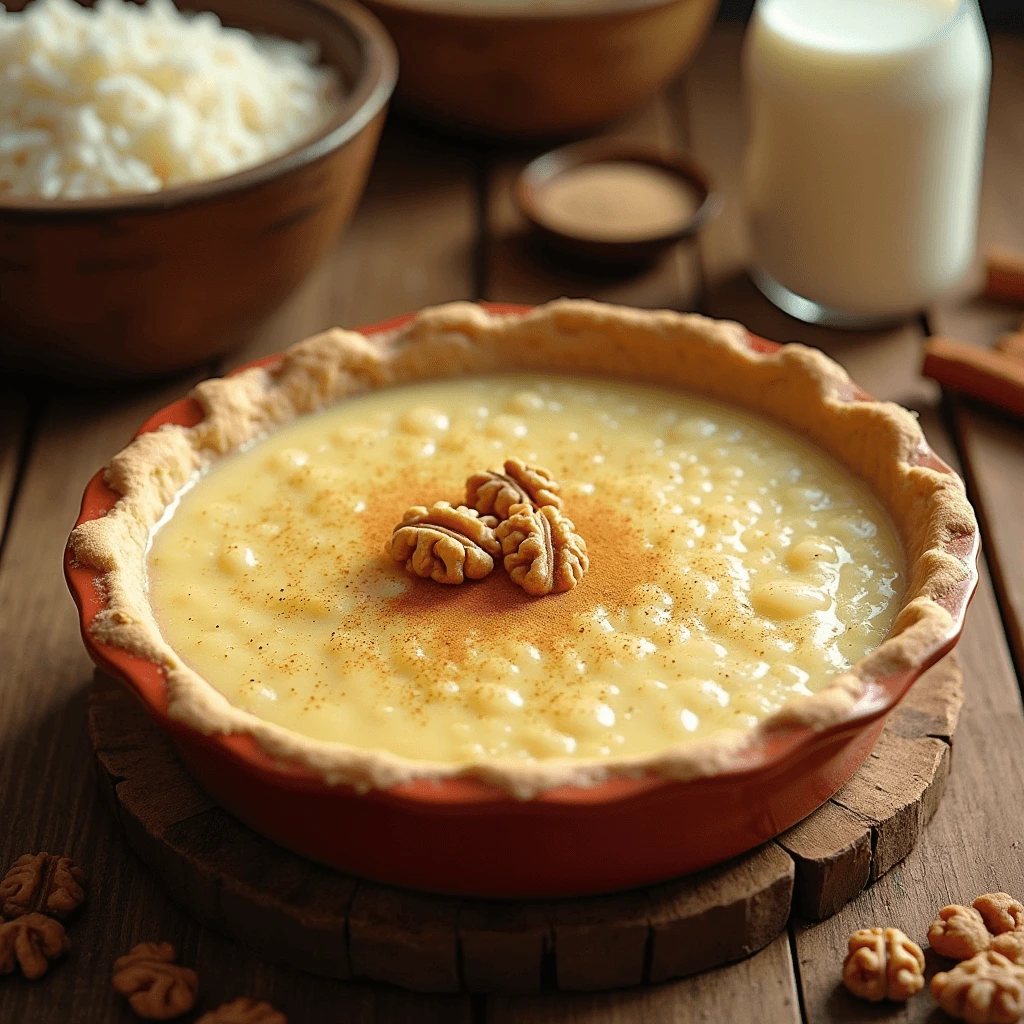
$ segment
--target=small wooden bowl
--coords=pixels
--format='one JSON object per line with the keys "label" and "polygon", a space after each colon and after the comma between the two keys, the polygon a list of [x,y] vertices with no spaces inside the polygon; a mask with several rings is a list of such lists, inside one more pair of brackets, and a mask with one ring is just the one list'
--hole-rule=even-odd
{"label": "small wooden bowl", "polygon": [[[261,165],[221,178],[145,194],[80,201],[7,199],[0,203],[0,357],[5,365],[38,369],[77,379],[154,375],[180,369],[226,351],[269,314],[298,286],[351,216],[362,193],[397,76],[397,56],[388,35],[374,17],[349,0],[202,0],[225,24],[302,41],[312,39],[320,45],[321,59],[337,68],[347,91],[331,124],[309,142]],[[7,7],[20,10],[27,0],[16,0]]]}
{"label": "small wooden bowl", "polygon": [[[551,248],[575,258],[602,263],[636,264],[653,261],[668,247],[693,235],[718,214],[722,205],[722,197],[713,190],[710,180],[702,169],[682,152],[664,153],[652,148],[604,138],[555,149],[532,161],[521,173],[516,185],[516,198],[519,208],[538,234]],[[639,232],[633,237],[598,237],[593,233],[575,233],[562,223],[552,219],[545,208],[544,189],[560,176],[584,166],[612,163],[642,164],[667,172],[677,178],[693,199],[695,208],[689,219],[670,230],[654,234]]]}
{"label": "small wooden bowl", "polygon": [[717,9],[720,0],[582,0],[568,9],[540,0],[511,0],[490,3],[453,0],[364,0],[394,37],[403,66],[397,96],[409,109],[428,118],[469,133],[512,138],[546,138],[581,133],[623,113],[657,93],[692,57]]}

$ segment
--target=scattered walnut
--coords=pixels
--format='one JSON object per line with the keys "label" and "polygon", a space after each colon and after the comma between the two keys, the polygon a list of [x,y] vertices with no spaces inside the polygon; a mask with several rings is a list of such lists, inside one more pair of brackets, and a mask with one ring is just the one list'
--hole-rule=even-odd
{"label": "scattered walnut", "polygon": [[112,981],[115,990],[126,997],[135,1013],[142,1018],[164,1020],[182,1015],[194,1006],[198,989],[198,977],[194,971],[175,963],[176,951],[169,942],[145,942],[137,945],[127,954],[119,958],[114,965]]}
{"label": "scattered walnut", "polygon": [[1014,1024],[1024,1013],[1024,967],[1017,966],[1000,953],[987,950],[958,964],[951,971],[937,973],[931,981],[931,992],[941,1008],[951,1016],[976,1024]]}
{"label": "scattered walnut", "polygon": [[980,912],[974,908],[960,905],[950,905],[941,909],[938,915],[929,928],[928,939],[932,949],[942,956],[958,960],[965,960],[989,948],[991,937]]}
{"label": "scattered walnut", "polygon": [[84,874],[69,857],[52,855],[46,852],[21,856],[0,882],[0,912],[9,919],[33,913],[41,913],[62,919],[70,915],[84,900]]}
{"label": "scattered walnut", "polygon": [[923,988],[924,980],[923,974],[925,963],[921,949],[900,930],[892,928],[883,929],[877,927],[855,931],[848,942],[849,952],[843,966],[843,980],[850,993],[874,1002],[882,1000],[905,1001]]}
{"label": "scattered walnut", "polygon": [[34,980],[43,976],[48,968],[48,962],[62,956],[71,946],[63,926],[59,921],[39,913],[29,913],[0,925],[0,974],[10,974],[18,966],[25,978]]}
{"label": "scattered walnut", "polygon": [[287,1017],[267,1002],[258,1002],[248,997],[240,997],[205,1014],[197,1020],[195,1024],[288,1024]]}
{"label": "scattered walnut", "polygon": [[973,901],[972,907],[981,915],[988,930],[993,936],[1021,928],[1024,924],[1024,906],[1007,893],[997,892],[984,894]]}
{"label": "scattered walnut", "polygon": [[997,935],[992,939],[989,949],[999,953],[1017,965],[1024,966],[1024,930],[1015,930]]}
{"label": "scattered walnut", "polygon": [[537,507],[548,505],[560,508],[562,504],[559,494],[560,486],[549,470],[542,467],[529,465],[517,458],[510,458],[504,462],[504,473],[498,470],[476,473],[467,480],[467,491],[466,504],[482,514],[493,514],[500,520],[508,519],[512,505],[525,504]]}
{"label": "scattered walnut", "polygon": [[493,529],[497,522],[492,516],[481,516],[475,510],[462,506],[455,508],[443,500],[430,507],[416,506],[409,509],[385,546],[386,553],[418,576],[447,584],[461,584],[467,578],[475,580],[484,578],[493,570],[495,557],[502,551]]}
{"label": "scattered walnut", "polygon": [[534,510],[529,504],[521,503],[509,508],[509,518],[498,526],[495,533],[504,555],[504,566],[513,580],[528,593],[535,596],[566,592],[574,588],[590,567],[585,541],[575,533],[574,524],[551,504]]}

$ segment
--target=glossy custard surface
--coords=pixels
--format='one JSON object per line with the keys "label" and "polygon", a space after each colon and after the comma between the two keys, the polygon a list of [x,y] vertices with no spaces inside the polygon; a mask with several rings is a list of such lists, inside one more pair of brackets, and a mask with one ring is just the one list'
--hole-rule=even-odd
{"label": "glossy custard surface", "polygon": [[[150,600],[163,635],[177,653],[233,703],[303,735],[423,759],[458,763],[483,758],[601,757],[652,753],[723,729],[751,727],[794,696],[815,692],[883,640],[895,617],[903,587],[903,552],[883,510],[872,494],[826,455],[765,420],[675,391],[595,379],[522,375],[429,382],[372,392],[295,422],[219,463],[182,493],[153,536],[148,562]],[[586,540],[592,568],[571,593],[534,598],[514,586],[500,566],[483,581],[447,586],[412,576],[382,553],[392,529],[409,505],[462,501],[466,477],[513,456],[548,467],[562,481],[563,509]]]}

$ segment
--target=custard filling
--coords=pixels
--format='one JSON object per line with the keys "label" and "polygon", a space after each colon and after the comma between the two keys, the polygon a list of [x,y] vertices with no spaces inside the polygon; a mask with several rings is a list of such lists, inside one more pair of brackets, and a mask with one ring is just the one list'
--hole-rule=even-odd
{"label": "custard filling", "polygon": [[[294,422],[217,463],[182,492],[153,533],[148,560],[149,597],[163,637],[183,659],[236,706],[305,736],[425,760],[460,763],[486,758],[608,757],[652,754],[723,730],[752,727],[796,695],[811,695],[883,641],[896,616],[904,584],[902,548],[878,500],[826,454],[766,420],[674,390],[605,380],[531,374],[435,381],[373,391]],[[414,576],[383,554],[383,543],[410,504],[441,499],[460,504],[469,474],[498,466],[511,456],[548,467],[562,484],[563,509],[586,539],[591,568],[573,591],[536,598],[525,593],[502,572],[452,587]]]}

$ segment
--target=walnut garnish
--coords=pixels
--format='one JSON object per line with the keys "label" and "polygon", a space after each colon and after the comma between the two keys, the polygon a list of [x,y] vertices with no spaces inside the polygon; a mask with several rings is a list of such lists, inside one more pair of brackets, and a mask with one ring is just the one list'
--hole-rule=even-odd
{"label": "walnut garnish", "polygon": [[62,919],[70,915],[84,900],[84,874],[69,857],[41,853],[21,856],[0,882],[0,912],[9,919],[33,913],[41,913]]}
{"label": "walnut garnish", "polygon": [[10,974],[18,966],[24,977],[33,980],[42,977],[48,969],[48,962],[62,956],[70,947],[70,941],[61,922],[40,913],[29,913],[0,925],[0,974]]}
{"label": "walnut garnish", "polygon": [[535,509],[525,502],[511,506],[508,519],[498,525],[495,535],[501,544],[505,567],[514,582],[531,595],[538,596],[569,591],[575,587],[589,567],[586,543],[575,531],[575,525],[552,504]]}
{"label": "walnut garnish", "polygon": [[976,1024],[1012,1024],[1024,1014],[1024,967],[1017,966],[1000,953],[986,951],[960,963],[948,972],[940,972],[933,977],[930,988],[932,994],[942,1009],[951,1016]]}
{"label": "walnut garnish", "polygon": [[889,1000],[904,1001],[923,989],[925,960],[921,948],[898,929],[874,927],[855,931],[849,940],[849,952],[843,966],[843,981],[850,992],[859,997],[873,1001]]}
{"label": "walnut garnish", "polygon": [[475,509],[482,515],[494,515],[500,520],[506,520],[511,513],[511,507],[517,504],[525,504],[537,507],[548,505],[560,508],[563,503],[559,494],[560,486],[550,471],[542,467],[529,465],[517,458],[510,458],[504,462],[504,473],[498,470],[476,473],[467,480],[466,505]]}
{"label": "walnut garnish", "polygon": [[990,943],[991,938],[981,914],[976,908],[959,905],[950,905],[941,909],[928,930],[928,940],[932,949],[940,955],[958,960],[965,960],[987,949]]}
{"label": "walnut garnish", "polygon": [[197,1020],[195,1024],[288,1024],[287,1017],[267,1002],[256,1001],[248,997],[240,997],[204,1014]]}
{"label": "walnut garnish", "polygon": [[182,1015],[191,1009],[195,1003],[198,989],[198,977],[194,971],[175,963],[176,951],[169,942],[146,942],[137,945],[127,954],[119,958],[114,965],[112,980],[114,989],[127,998],[137,1016],[149,1019],[166,1020]]}
{"label": "walnut garnish", "polygon": [[430,507],[416,506],[408,509],[385,546],[385,552],[418,576],[447,584],[461,584],[466,578],[476,580],[484,578],[493,570],[495,557],[501,554],[501,547],[494,534],[495,519],[490,516],[480,516],[478,512],[465,506],[454,507],[441,500]]}
{"label": "walnut garnish", "polygon": [[1016,899],[1004,892],[995,892],[981,895],[973,901],[972,907],[981,915],[988,931],[994,936],[1021,928],[1024,924],[1024,906]]}

